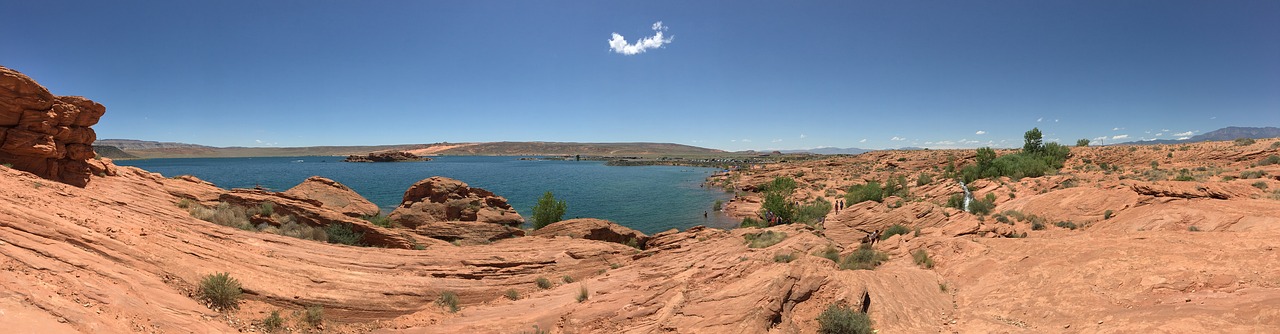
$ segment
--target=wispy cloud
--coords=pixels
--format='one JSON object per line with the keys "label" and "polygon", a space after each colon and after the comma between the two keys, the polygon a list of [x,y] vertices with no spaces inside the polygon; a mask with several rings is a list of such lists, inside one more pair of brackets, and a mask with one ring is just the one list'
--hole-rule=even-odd
{"label": "wispy cloud", "polygon": [[1041,117],[1037,119],[1036,122],[1042,122],[1044,118],[1042,117]]}
{"label": "wispy cloud", "polygon": [[1172,136],[1176,136],[1180,137],[1191,136],[1193,135],[1193,131],[1186,131],[1188,132],[1184,132],[1172,134]]}
{"label": "wispy cloud", "polygon": [[801,134],[800,133],[799,138],[803,139],[807,137],[807,135],[805,134]]}
{"label": "wispy cloud", "polygon": [[612,37],[609,41],[609,45],[613,52],[626,55],[633,55],[645,52],[650,49],[660,48],[665,44],[670,44],[673,40],[674,36],[663,36],[668,29],[660,20],[652,25],[651,29],[656,32],[654,36],[647,37],[640,39],[633,44],[627,42],[624,36],[615,32],[612,33]]}
{"label": "wispy cloud", "polygon": [[1176,139],[1178,140],[1186,140],[1191,138],[1192,137],[1185,136],[1184,137],[1180,137]]}
{"label": "wispy cloud", "polygon": [[770,142],[774,143],[781,142],[784,140],[782,139],[775,139]]}
{"label": "wispy cloud", "polygon": [[862,139],[858,142],[861,143],[866,143],[867,141],[867,139],[863,138],[865,139]]}
{"label": "wispy cloud", "polygon": [[905,138],[904,138],[895,136],[890,139],[892,141],[903,141],[907,139]]}
{"label": "wispy cloud", "polygon": [[1114,131],[1124,130],[1126,128],[1116,127],[1111,130]]}
{"label": "wispy cloud", "polygon": [[1122,139],[1126,139],[1130,136],[1126,134],[1121,134],[1123,135],[1119,135],[1113,136],[1110,138],[1113,140]]}
{"label": "wispy cloud", "polygon": [[752,142],[752,140],[748,139],[742,139],[739,141],[744,142]]}
{"label": "wispy cloud", "polygon": [[987,133],[986,131],[980,130],[975,132],[976,135],[983,135]]}
{"label": "wispy cloud", "polygon": [[1096,137],[1092,139],[1095,141],[1099,141],[1107,139],[1107,137],[1105,136],[1099,136],[1101,137]]}

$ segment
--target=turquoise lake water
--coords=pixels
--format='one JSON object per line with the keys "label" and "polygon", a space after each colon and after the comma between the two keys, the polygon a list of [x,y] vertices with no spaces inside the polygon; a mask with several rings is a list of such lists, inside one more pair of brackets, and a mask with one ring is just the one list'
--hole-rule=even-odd
{"label": "turquoise lake water", "polygon": [[115,164],[139,167],[168,177],[185,174],[193,175],[223,188],[249,188],[259,185],[275,191],[284,191],[312,176],[324,176],[346,185],[379,206],[387,214],[399,204],[405,190],[417,181],[433,176],[442,176],[460,180],[474,187],[484,188],[504,197],[528,220],[536,200],[547,190],[568,202],[565,218],[587,217],[607,219],[649,234],[675,228],[683,230],[693,226],[727,227],[736,226],[738,221],[709,210],[716,200],[728,201],[731,195],[720,190],[700,188],[700,184],[717,169],[670,166],[606,166],[599,161],[520,160],[516,157],[446,156],[423,162],[369,163],[343,163],[339,157],[196,158],[170,159],[120,160]]}

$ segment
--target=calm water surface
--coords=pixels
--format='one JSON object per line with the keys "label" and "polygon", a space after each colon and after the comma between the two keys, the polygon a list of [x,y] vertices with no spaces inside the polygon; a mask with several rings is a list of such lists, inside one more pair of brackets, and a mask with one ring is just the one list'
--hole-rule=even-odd
{"label": "calm water surface", "polygon": [[172,159],[120,160],[116,164],[138,167],[167,176],[191,174],[224,188],[249,188],[258,185],[277,191],[284,191],[315,175],[326,177],[348,186],[379,206],[388,213],[398,205],[405,190],[415,182],[433,176],[443,176],[463,181],[474,187],[484,188],[504,197],[527,219],[536,200],[546,191],[552,191],[557,197],[568,202],[565,218],[588,217],[607,219],[649,234],[673,228],[684,229],[694,226],[728,227],[737,225],[737,221],[714,212],[704,219],[703,213],[710,210],[715,200],[727,201],[732,195],[716,189],[705,189],[698,186],[716,169],[672,166],[641,166],[621,167],[605,166],[601,161],[529,161],[511,157],[469,157],[447,156],[424,162],[370,163],[343,163],[339,157],[198,158]]}

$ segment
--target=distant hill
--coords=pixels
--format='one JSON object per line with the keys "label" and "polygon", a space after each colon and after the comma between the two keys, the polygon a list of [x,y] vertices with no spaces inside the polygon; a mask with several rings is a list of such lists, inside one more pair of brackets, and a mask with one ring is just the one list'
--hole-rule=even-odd
{"label": "distant hill", "polygon": [[417,144],[361,146],[267,147],[214,147],[192,144],[159,142],[121,139],[98,140],[98,145],[118,147],[123,153],[142,158],[248,157],[295,156],[337,156],[358,155],[386,151],[406,151],[421,155],[578,155],[601,156],[699,156],[728,154],[724,151],[684,145],[665,143],[577,143],[555,142],[510,142]]}
{"label": "distant hill", "polygon": [[855,155],[871,151],[872,150],[857,148],[848,148],[826,147],[820,147],[820,148],[801,150],[783,150],[782,153],[790,154],[801,153],[805,153],[827,155],[835,155],[840,154]]}
{"label": "distant hill", "polygon": [[135,159],[139,157],[127,153],[123,151],[119,148],[114,146],[107,146],[93,145],[93,149],[97,156],[112,159]]}
{"label": "distant hill", "polygon": [[1139,141],[1119,143],[1115,145],[1152,145],[1173,144],[1212,141],[1225,141],[1243,138],[1249,138],[1256,139],[1280,137],[1280,128],[1274,127],[1226,127],[1191,137],[1185,140],[1157,140]]}

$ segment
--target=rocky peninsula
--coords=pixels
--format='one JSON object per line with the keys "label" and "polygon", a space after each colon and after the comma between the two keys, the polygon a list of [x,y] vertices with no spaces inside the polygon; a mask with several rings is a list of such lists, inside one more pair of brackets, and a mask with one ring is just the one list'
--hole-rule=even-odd
{"label": "rocky peninsula", "polygon": [[363,155],[350,155],[343,160],[343,162],[395,162],[418,161],[428,161],[432,160],[431,158],[419,156],[408,152],[376,152]]}

